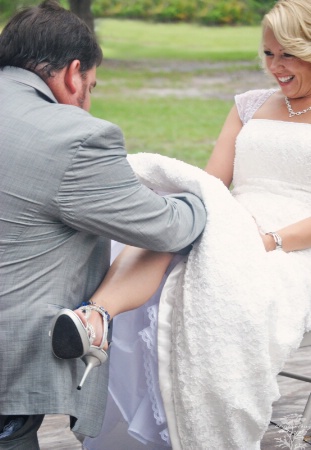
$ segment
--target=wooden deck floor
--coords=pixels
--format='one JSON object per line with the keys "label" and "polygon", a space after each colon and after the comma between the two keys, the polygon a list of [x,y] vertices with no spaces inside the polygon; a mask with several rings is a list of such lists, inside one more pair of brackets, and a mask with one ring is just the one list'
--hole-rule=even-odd
{"label": "wooden deck floor", "polygon": [[[311,384],[283,377],[279,377],[279,383],[282,396],[278,402],[274,405],[272,421],[279,425],[286,420],[290,420],[290,415],[295,414],[299,415],[303,412],[305,404],[311,391]],[[68,419],[64,416],[55,415],[46,417],[39,432],[39,438],[41,450],[81,450],[82,446],[70,430]],[[286,366],[287,371],[298,372],[304,375],[310,375],[311,371],[311,347],[305,347],[298,350]],[[267,450],[280,449],[277,439],[286,433],[276,426],[271,424],[263,439],[261,446],[261,450]],[[117,443],[112,450],[129,450]],[[311,442],[305,444],[306,450],[311,449]]]}
{"label": "wooden deck floor", "polygon": [[75,436],[71,431],[69,425],[69,420],[67,416],[57,415],[47,415],[45,418],[43,423],[38,432],[40,448],[42,450],[81,450],[82,446]]}
{"label": "wooden deck floor", "polygon": [[[280,387],[281,397],[274,405],[273,409],[273,413],[271,421],[278,425],[282,425],[282,421],[286,427],[288,426],[291,419],[290,415],[301,415],[303,412],[311,390],[311,384],[306,382],[301,381],[279,376],[278,378]],[[295,372],[305,376],[311,376],[311,346],[300,348],[287,363],[285,369],[289,372]],[[285,432],[281,429],[271,423],[262,441],[261,450],[279,449],[276,439],[285,436]],[[307,442],[304,444],[306,450],[311,449],[311,442]],[[309,441],[307,435],[305,440]],[[310,431],[306,434],[309,435]]]}

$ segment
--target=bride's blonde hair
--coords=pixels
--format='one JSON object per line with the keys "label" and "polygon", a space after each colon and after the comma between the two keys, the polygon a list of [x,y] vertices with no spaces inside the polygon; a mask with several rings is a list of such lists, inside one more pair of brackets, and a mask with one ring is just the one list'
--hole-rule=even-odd
{"label": "bride's blonde hair", "polygon": [[[279,0],[271,10],[264,17],[262,23],[263,34],[266,28],[270,28],[273,32],[276,39],[286,52],[295,56],[307,62],[311,62],[311,0]],[[261,42],[260,56],[263,60],[263,46]]]}

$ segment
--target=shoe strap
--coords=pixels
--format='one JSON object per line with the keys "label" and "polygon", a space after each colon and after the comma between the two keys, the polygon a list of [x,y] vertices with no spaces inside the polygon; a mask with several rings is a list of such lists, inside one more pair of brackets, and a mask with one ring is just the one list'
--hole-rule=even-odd
{"label": "shoe strap", "polygon": [[84,326],[86,330],[90,345],[92,345],[96,337],[96,334],[93,325],[88,322],[88,320],[90,316],[91,311],[89,307],[85,305],[80,307],[79,307],[84,315],[86,320],[86,324]]}
{"label": "shoe strap", "polygon": [[[103,349],[104,346],[107,340],[108,330],[109,325],[110,317],[109,313],[101,306],[99,306],[92,302],[90,302],[84,306],[81,307],[81,308],[85,314],[87,320],[89,317],[90,313],[92,310],[97,312],[102,316],[103,322],[103,336],[100,344],[97,348]],[[93,326],[87,322],[86,330],[90,333],[90,341],[91,345],[95,338],[95,332]]]}

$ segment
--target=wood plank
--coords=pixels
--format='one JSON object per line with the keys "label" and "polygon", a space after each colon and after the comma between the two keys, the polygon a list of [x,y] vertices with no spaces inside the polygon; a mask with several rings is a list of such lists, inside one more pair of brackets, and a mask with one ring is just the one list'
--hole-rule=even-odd
{"label": "wood plank", "polygon": [[42,425],[40,428],[38,433],[40,449],[43,450],[82,450],[82,445],[77,439],[74,434],[70,429],[69,422],[69,417],[62,415],[46,415]]}
{"label": "wood plank", "polygon": [[[280,426],[288,426],[292,420],[292,415],[302,415],[311,390],[311,384],[306,382],[301,381],[279,376],[278,381],[280,389],[281,397],[273,406],[273,412],[271,421]],[[289,372],[294,372],[306,376],[311,376],[311,347],[304,347],[297,350],[286,364],[285,369]],[[270,450],[279,448],[277,439],[285,436],[286,432],[271,423],[263,438],[261,446],[261,450]],[[311,448],[310,443],[307,442],[304,444],[306,449]],[[306,435],[310,434],[306,429]],[[283,446],[282,448],[287,448]]]}

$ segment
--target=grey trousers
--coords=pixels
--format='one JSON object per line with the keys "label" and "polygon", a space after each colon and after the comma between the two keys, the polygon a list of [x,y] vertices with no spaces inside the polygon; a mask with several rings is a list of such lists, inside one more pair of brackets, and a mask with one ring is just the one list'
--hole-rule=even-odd
{"label": "grey trousers", "polygon": [[[9,436],[4,438],[0,438],[0,450],[40,450],[38,441],[37,432],[43,421],[45,415],[32,415],[30,416],[22,416],[26,418],[26,421],[22,427],[18,430]],[[10,416],[0,416],[0,430],[2,431],[3,427]]]}

